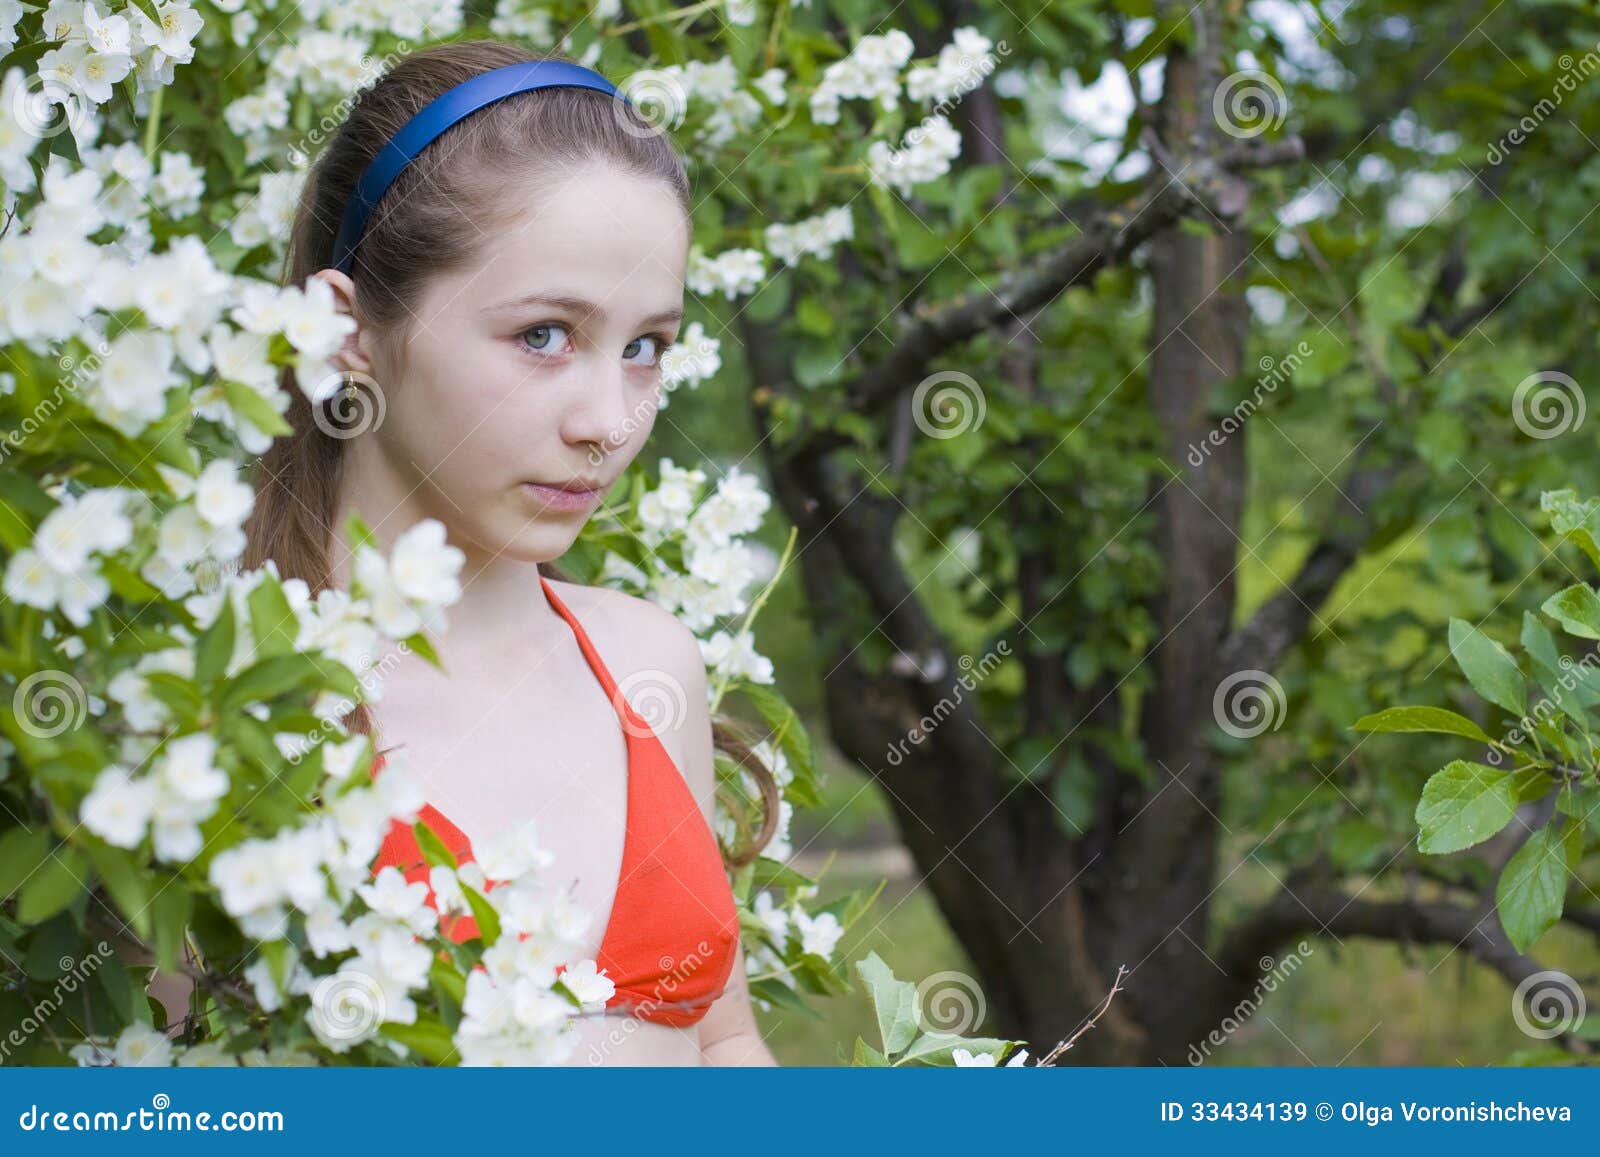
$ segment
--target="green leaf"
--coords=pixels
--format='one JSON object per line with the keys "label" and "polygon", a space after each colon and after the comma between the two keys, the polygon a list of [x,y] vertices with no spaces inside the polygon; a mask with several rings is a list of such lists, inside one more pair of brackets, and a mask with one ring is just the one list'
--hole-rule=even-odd
{"label": "green leaf", "polygon": [[867,1067],[887,1067],[888,1063],[887,1058],[880,1052],[869,1045],[861,1038],[857,1037],[855,1047],[853,1062],[856,1066]]}
{"label": "green leaf", "polygon": [[498,913],[482,894],[466,883],[461,883],[460,887],[471,909],[479,931],[479,939],[486,948],[497,942],[501,929]]}
{"label": "green leaf", "polygon": [[1518,952],[1525,951],[1560,920],[1569,875],[1581,854],[1581,828],[1576,824],[1564,823],[1558,833],[1555,821],[1533,833],[1505,865],[1496,888],[1496,905],[1502,927]]}
{"label": "green leaf", "polygon": [[413,823],[412,827],[421,851],[430,864],[447,866],[453,869],[457,867],[457,859],[440,838],[425,822],[419,819]]}
{"label": "green leaf", "polygon": [[987,1053],[996,1055],[997,1065],[1016,1042],[996,1038],[976,1037],[966,1038],[951,1034],[927,1033],[918,1038],[907,1050],[897,1063],[912,1063],[924,1065],[954,1065],[953,1052],[960,1047],[973,1054]]}
{"label": "green leaf", "polygon": [[224,383],[223,390],[229,406],[238,414],[265,434],[275,437],[292,432],[292,428],[284,418],[260,392],[244,384],[232,381]]}
{"label": "green leaf", "polygon": [[1600,639],[1600,598],[1587,583],[1579,583],[1568,587],[1546,599],[1540,609],[1559,623],[1566,632],[1581,638]]}
{"label": "green leaf", "polygon": [[218,614],[210,626],[203,633],[197,643],[195,678],[201,686],[209,688],[223,675],[235,649],[236,624],[232,597],[222,599]]}
{"label": "green leaf", "polygon": [[1388,733],[1405,732],[1424,732],[1453,734],[1487,743],[1492,742],[1492,738],[1470,719],[1450,710],[1427,706],[1413,706],[1392,708],[1364,716],[1352,725],[1353,730]]}
{"label": "green leaf", "polygon": [[775,977],[750,982],[750,991],[752,996],[778,1008],[817,1020],[823,1019],[821,1014],[807,1003],[803,997]]}
{"label": "green leaf", "polygon": [[1464,760],[1455,760],[1433,775],[1425,785],[1415,815],[1421,834],[1418,850],[1430,854],[1442,854],[1467,848],[1486,840],[1503,829],[1513,816],[1517,802],[1517,782],[1515,777],[1498,769]]}
{"label": "green leaf", "polygon": [[378,1027],[381,1034],[404,1045],[418,1055],[437,1064],[447,1064],[456,1054],[450,1030],[437,1019],[419,1017],[415,1023],[384,1022]]}
{"label": "green leaf", "polygon": [[917,1037],[919,1030],[916,1018],[916,988],[911,983],[897,980],[887,965],[874,951],[854,965],[866,988],[866,993],[875,1013],[884,1053],[891,1057],[903,1050]]}
{"label": "green leaf", "polygon": [[60,845],[23,883],[19,891],[16,912],[19,922],[31,925],[41,923],[62,910],[86,891],[91,882],[92,872],[83,854],[70,845]]}
{"label": "green leaf", "polygon": [[1576,491],[1569,489],[1542,492],[1540,499],[1541,510],[1550,515],[1552,528],[1580,547],[1596,566],[1600,566],[1600,497],[1579,502]]}
{"label": "green leaf", "polygon": [[148,939],[152,931],[150,914],[148,910],[149,894],[146,884],[149,874],[145,865],[130,852],[91,837],[84,839],[82,846],[91,861],[100,880],[126,920],[142,939]]}
{"label": "green leaf", "polygon": [[13,828],[0,837],[0,902],[9,897],[48,857],[52,841],[48,829],[42,825],[29,828]]}
{"label": "green leaf", "polygon": [[270,574],[263,574],[247,597],[252,633],[259,654],[263,657],[287,654],[293,652],[299,628],[298,619],[283,592],[281,583]]}
{"label": "green leaf", "polygon": [[1503,646],[1464,620],[1452,617],[1449,622],[1449,643],[1452,654],[1474,689],[1484,698],[1519,716],[1526,714],[1524,678],[1513,659]]}

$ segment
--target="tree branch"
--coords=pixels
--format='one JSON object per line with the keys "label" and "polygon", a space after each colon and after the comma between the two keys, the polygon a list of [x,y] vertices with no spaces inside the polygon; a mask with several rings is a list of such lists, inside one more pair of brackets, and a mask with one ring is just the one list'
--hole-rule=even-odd
{"label": "tree branch", "polygon": [[[1259,959],[1276,954],[1283,944],[1301,935],[1332,935],[1338,938],[1358,937],[1413,944],[1434,943],[1459,948],[1516,986],[1548,970],[1529,955],[1518,952],[1505,937],[1491,906],[1474,906],[1409,898],[1401,900],[1360,900],[1325,885],[1297,884],[1294,878],[1257,914],[1230,933],[1220,962],[1237,986],[1247,989],[1255,982]],[[1588,1052],[1590,1046],[1579,1038],[1563,1033],[1562,1044],[1574,1052]]]}

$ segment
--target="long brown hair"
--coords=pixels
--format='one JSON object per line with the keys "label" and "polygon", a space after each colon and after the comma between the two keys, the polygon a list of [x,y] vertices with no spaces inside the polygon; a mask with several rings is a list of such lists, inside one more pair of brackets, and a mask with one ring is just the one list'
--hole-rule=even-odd
{"label": "long brown hair", "polygon": [[[480,262],[497,228],[561,177],[560,169],[596,160],[667,185],[690,220],[690,186],[681,161],[668,139],[626,103],[587,89],[548,88],[501,99],[452,125],[407,165],[376,205],[356,252],[353,311],[384,348],[397,353],[428,279]],[[480,73],[506,65],[568,57],[534,53],[511,43],[487,39],[439,45],[408,55],[358,96],[346,120],[311,168],[299,200],[280,283],[302,287],[313,274],[333,264],[333,247],[344,208],[367,164],[408,119],[446,90]],[[291,432],[276,439],[254,466],[255,505],[244,527],[248,539],[241,566],[252,570],[273,559],[282,577],[303,579],[313,596],[334,584],[331,555],[345,439],[330,436],[317,422],[312,403],[286,366],[279,382],[288,395]],[[777,830],[779,790],[736,722],[720,716],[711,722],[716,750],[748,770],[760,790],[760,824],[746,846],[727,854],[735,866],[751,862]],[[361,702],[343,720],[348,731],[371,736],[374,731],[370,708]],[[552,579],[568,580],[560,568],[546,561],[537,570]],[[344,402],[337,393],[317,406],[334,407]],[[507,186],[517,189],[516,203],[502,195]]]}

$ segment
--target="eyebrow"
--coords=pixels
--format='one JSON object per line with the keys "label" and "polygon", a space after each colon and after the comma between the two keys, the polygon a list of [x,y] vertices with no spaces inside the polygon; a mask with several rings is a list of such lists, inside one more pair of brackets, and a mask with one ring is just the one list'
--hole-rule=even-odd
{"label": "eyebrow", "polygon": [[[500,313],[523,309],[536,305],[544,305],[564,309],[583,316],[605,317],[605,310],[600,305],[580,296],[560,293],[534,292],[484,308],[484,313]],[[674,324],[682,321],[684,315],[681,307],[655,312],[641,320],[641,326]]]}

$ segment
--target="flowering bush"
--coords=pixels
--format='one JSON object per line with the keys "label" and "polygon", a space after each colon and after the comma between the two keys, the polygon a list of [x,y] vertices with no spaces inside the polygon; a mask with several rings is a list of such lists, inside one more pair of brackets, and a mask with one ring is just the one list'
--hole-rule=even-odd
{"label": "flowering bush", "polygon": [[[590,960],[569,962],[589,917],[543,884],[535,831],[519,828],[460,865],[422,823],[415,826],[441,910],[471,911],[481,936],[459,944],[441,935],[428,887],[370,867],[391,821],[414,822],[423,798],[400,753],[373,779],[371,742],[339,724],[354,703],[381,696],[381,656],[398,647],[435,661],[426,634],[445,629],[461,559],[433,521],[410,528],[386,557],[359,516],[343,528],[356,552],[351,588],[311,595],[304,581],[238,565],[253,497],[242,466],[286,431],[282,367],[315,394],[348,327],[321,281],[282,289],[274,278],[307,165],[357,91],[415,43],[465,32],[517,37],[630,78],[623,88],[697,149],[716,150],[795,119],[789,92],[810,89],[808,119],[835,139],[844,102],[874,101],[875,124],[854,143],[875,195],[934,180],[948,169],[956,137],[937,113],[901,134],[900,104],[948,100],[983,79],[990,43],[970,29],[935,60],[917,63],[904,33],[864,37],[820,71],[814,30],[790,70],[743,50],[709,64],[692,58],[684,19],[652,19],[683,63],[652,68],[629,55],[620,3],[554,4],[500,3],[485,28],[467,28],[461,5],[301,3],[285,12],[272,0],[108,4],[54,0],[46,8],[0,3],[0,170],[7,222],[0,240],[0,553],[5,597],[0,612],[0,880],[0,1024],[19,1026],[0,1046],[10,1061],[92,1064],[545,1063],[566,1055],[574,1017],[602,1008],[612,989]],[[776,834],[763,855],[733,871],[756,999],[789,1007],[846,986],[837,945],[870,899],[855,894],[818,907],[816,883],[789,866],[792,808],[817,802],[812,747],[753,642],[752,623],[774,579],[749,541],[770,504],[754,477],[733,468],[706,494],[707,474],[662,461],[653,487],[641,466],[624,496],[596,518],[568,562],[579,578],[627,589],[671,609],[702,638],[714,709],[736,694],[772,729],[758,750],[781,785]],[[853,211],[843,203],[759,231],[762,250],[741,242],[691,256],[690,290],[731,300],[755,288],[768,264],[826,257],[853,234]],[[729,849],[748,837],[759,816],[757,784],[737,761],[721,759],[718,832]],[[666,389],[693,388],[720,370],[720,345],[696,319],[662,361]],[[143,990],[151,969],[185,972],[196,984],[187,1032],[174,1038]],[[719,17],[730,36],[757,19],[756,4],[730,2]]]}

